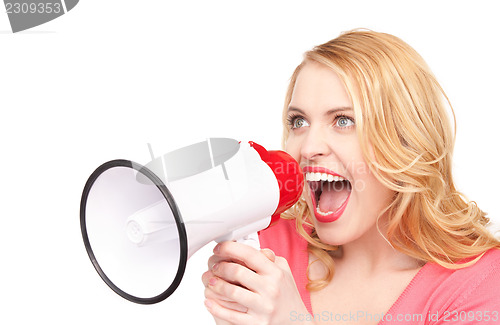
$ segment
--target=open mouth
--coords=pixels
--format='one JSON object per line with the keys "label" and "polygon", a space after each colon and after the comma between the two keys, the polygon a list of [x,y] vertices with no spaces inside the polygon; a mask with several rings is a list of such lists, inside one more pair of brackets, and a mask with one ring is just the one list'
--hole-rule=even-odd
{"label": "open mouth", "polygon": [[325,168],[317,167],[305,167],[304,171],[311,195],[312,202],[315,208],[314,212],[317,220],[321,222],[332,222],[338,219],[344,211],[347,205],[351,193],[352,187],[350,181],[343,177]]}

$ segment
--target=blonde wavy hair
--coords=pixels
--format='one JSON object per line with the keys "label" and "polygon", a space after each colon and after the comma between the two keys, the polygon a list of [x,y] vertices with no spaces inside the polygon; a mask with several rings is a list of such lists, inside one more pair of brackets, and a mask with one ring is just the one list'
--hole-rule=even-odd
{"label": "blonde wavy hair", "polygon": [[[394,200],[383,212],[387,217],[388,229],[384,237],[399,251],[423,262],[433,262],[450,269],[466,267],[476,262],[490,248],[500,248],[500,243],[486,227],[489,221],[485,213],[478,208],[475,202],[468,201],[455,187],[452,175],[452,155],[455,138],[455,130],[446,111],[448,106],[455,122],[454,113],[448,98],[425,62],[415,50],[400,39],[392,35],[365,30],[354,30],[342,34],[338,37],[305,53],[304,60],[293,73],[286,96],[283,117],[283,145],[285,149],[289,131],[286,121],[288,109],[297,77],[304,65],[309,61],[315,61],[328,67],[335,71],[344,84],[353,104],[357,133],[365,159],[371,171],[380,182],[395,192]],[[337,248],[322,243],[316,234],[307,205],[303,199],[282,216],[295,219],[297,230],[308,242],[308,250],[326,266],[327,272],[323,279],[309,279],[308,290],[318,290],[327,285],[334,275],[334,263],[328,252]]]}

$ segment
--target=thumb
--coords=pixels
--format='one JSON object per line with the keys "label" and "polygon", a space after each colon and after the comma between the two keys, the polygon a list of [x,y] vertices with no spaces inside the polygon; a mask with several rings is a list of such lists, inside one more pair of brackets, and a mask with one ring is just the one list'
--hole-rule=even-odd
{"label": "thumb", "polygon": [[276,258],[276,256],[274,252],[270,249],[266,248],[262,249],[259,251],[266,256],[271,262],[275,262]]}

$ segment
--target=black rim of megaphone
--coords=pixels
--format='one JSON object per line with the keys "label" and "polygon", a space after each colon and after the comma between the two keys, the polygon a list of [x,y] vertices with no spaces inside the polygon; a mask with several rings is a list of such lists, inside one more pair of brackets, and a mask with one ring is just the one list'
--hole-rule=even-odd
{"label": "black rim of megaphone", "polygon": [[[118,159],[104,163],[95,170],[88,179],[83,191],[80,208],[80,223],[84,244],[90,259],[96,270],[105,283],[116,293],[122,297],[130,301],[141,304],[153,304],[162,301],[170,296],[176,289],[180,283],[184,274],[188,256],[188,247],[186,230],[179,210],[170,192],[158,176],[145,167],[129,160]],[[177,273],[170,286],[162,293],[154,297],[146,298],[136,297],[125,292],[119,288],[109,279],[100,266],[95,257],[90,244],[86,227],[86,205],[88,196],[93,184],[100,175],[107,170],[115,167],[128,167],[137,170],[150,179],[157,187],[168,203],[175,219],[179,236],[180,246],[180,258]]]}

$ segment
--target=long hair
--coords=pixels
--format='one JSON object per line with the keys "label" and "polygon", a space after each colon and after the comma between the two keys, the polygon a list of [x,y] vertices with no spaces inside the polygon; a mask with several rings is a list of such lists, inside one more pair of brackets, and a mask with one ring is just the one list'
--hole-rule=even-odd
{"label": "long hair", "polygon": [[[452,176],[452,156],[455,138],[455,126],[447,112],[451,113],[454,123],[455,117],[449,100],[422,57],[410,46],[397,37],[387,34],[364,30],[353,30],[342,35],[305,53],[304,60],[293,73],[286,96],[283,114],[283,148],[290,132],[286,122],[286,116],[297,77],[304,65],[309,61],[314,61],[329,67],[337,74],[344,84],[353,104],[357,134],[364,157],[372,172],[382,184],[395,192],[393,202],[382,212],[387,216],[388,226],[384,237],[400,252],[424,262],[433,262],[450,269],[465,267],[474,263],[490,248],[500,248],[500,243],[485,227],[490,221],[474,202],[469,201],[456,189]],[[334,263],[328,252],[337,248],[322,243],[315,232],[307,204],[302,200],[285,214],[284,218],[295,218],[298,232],[308,241],[309,249],[328,269],[324,279],[309,280],[308,290],[322,289],[332,279],[334,272]]]}

